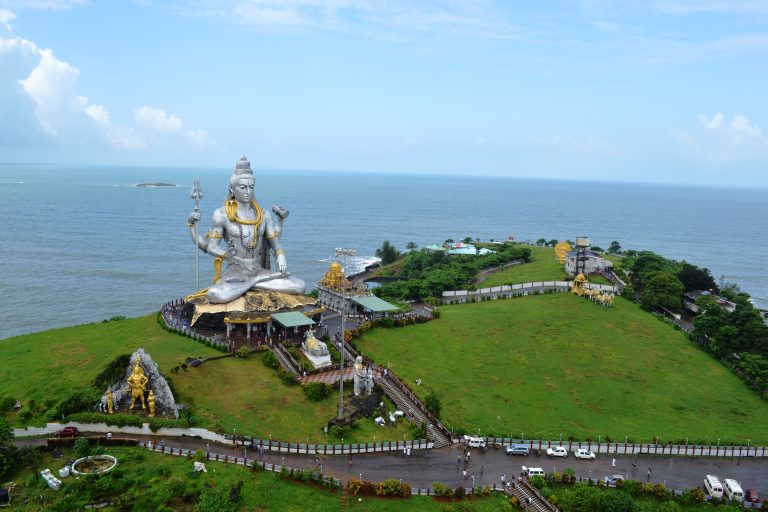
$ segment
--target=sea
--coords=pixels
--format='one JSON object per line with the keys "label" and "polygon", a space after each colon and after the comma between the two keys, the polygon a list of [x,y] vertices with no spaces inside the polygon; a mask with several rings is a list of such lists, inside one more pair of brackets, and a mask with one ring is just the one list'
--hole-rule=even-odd
{"label": "sea", "polygon": [[[288,271],[311,285],[322,279],[338,246],[356,250],[358,255],[347,259],[347,274],[355,273],[376,260],[374,252],[387,239],[402,251],[411,240],[419,246],[463,239],[535,241],[540,238],[565,240],[587,235],[593,244],[607,248],[614,239],[625,249],[651,250],[667,257],[709,268],[715,278],[735,283],[751,295],[757,307],[768,308],[768,276],[764,262],[768,251],[768,189],[549,180],[496,177],[256,169],[256,198],[266,211],[279,204],[290,211],[281,240],[287,256]],[[3,234],[0,246],[0,339],[62,326],[102,321],[115,316],[138,316],[157,311],[163,303],[195,291],[197,267],[201,288],[210,283],[213,273],[212,257],[196,251],[185,223],[195,204],[190,196],[193,180],[199,177],[203,194],[200,204],[203,231],[207,229],[212,212],[224,203],[232,168],[206,169],[8,164],[0,164],[0,212]],[[177,186],[140,188],[137,183],[166,182]]]}

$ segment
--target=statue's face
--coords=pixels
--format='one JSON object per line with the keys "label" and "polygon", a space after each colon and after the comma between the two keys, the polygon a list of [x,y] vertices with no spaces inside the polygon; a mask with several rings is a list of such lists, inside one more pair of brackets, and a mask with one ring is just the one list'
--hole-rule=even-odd
{"label": "statue's face", "polygon": [[254,186],[254,179],[251,177],[244,177],[238,179],[232,189],[233,195],[238,202],[244,203],[248,203],[253,196]]}

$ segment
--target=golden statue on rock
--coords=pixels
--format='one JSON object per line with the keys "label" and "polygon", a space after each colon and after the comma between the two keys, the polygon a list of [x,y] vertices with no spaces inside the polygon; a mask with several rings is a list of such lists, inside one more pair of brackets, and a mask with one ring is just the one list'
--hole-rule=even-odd
{"label": "golden statue on rock", "polygon": [[107,407],[109,415],[114,413],[114,402],[112,390],[108,388],[108,389],[106,393],[107,397]]}
{"label": "golden statue on rock", "polygon": [[141,400],[142,409],[146,409],[144,394],[148,380],[141,366],[138,357],[136,363],[130,376],[126,381],[131,389],[131,405],[128,409],[133,410],[137,398]]}

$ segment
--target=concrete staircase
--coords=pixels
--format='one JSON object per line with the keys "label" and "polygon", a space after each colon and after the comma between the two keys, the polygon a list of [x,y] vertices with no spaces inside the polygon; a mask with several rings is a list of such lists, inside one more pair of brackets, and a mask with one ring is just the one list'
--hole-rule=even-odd
{"label": "concrete staircase", "polygon": [[285,347],[278,343],[277,343],[272,346],[271,350],[276,357],[283,368],[292,373],[297,377],[301,377],[301,370],[298,364]]}
{"label": "concrete staircase", "polygon": [[528,511],[545,512],[559,512],[557,508],[545,498],[538,490],[534,488],[525,480],[521,482],[510,482],[505,491],[507,495],[516,497],[519,501],[524,510]]}
{"label": "concrete staircase", "polygon": [[386,376],[381,368],[377,368],[378,371],[374,372],[374,382],[379,385],[391,400],[395,403],[398,408],[408,415],[409,419],[417,424],[426,423],[428,439],[432,441],[434,448],[440,448],[451,444],[451,439],[450,432],[432,415],[426,411],[426,408],[417,397],[408,391],[391,373],[387,372]]}

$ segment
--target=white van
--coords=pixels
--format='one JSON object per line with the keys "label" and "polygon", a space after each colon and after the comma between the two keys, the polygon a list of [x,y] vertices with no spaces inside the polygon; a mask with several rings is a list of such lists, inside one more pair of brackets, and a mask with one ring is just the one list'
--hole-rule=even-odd
{"label": "white van", "polygon": [[545,473],[542,468],[534,467],[530,467],[522,466],[522,470],[523,474],[529,478],[536,477],[545,477]]}
{"label": "white van", "polygon": [[732,479],[724,479],[723,484],[723,488],[728,498],[735,501],[742,502],[744,497],[743,491],[738,482]]}
{"label": "white van", "polygon": [[721,499],[723,495],[723,488],[717,476],[711,475],[706,475],[704,481],[704,486],[708,493],[714,498]]}
{"label": "white van", "polygon": [[486,442],[483,438],[475,436],[466,436],[465,441],[466,445],[471,448],[477,448],[483,450],[486,448]]}

